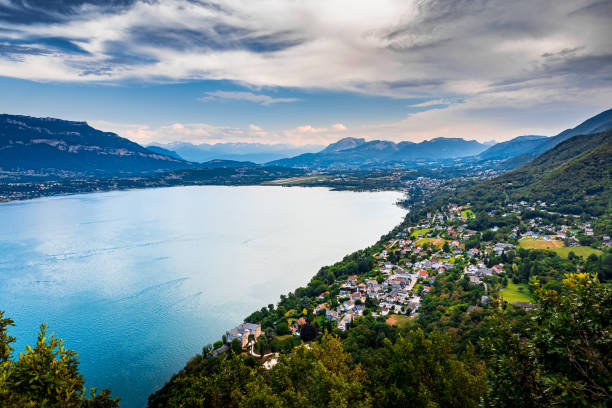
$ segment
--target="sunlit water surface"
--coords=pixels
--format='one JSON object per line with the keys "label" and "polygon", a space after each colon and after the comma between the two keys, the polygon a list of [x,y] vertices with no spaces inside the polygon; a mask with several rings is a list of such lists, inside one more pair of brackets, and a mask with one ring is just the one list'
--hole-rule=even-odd
{"label": "sunlit water surface", "polygon": [[278,300],[279,296],[307,283],[321,266],[340,260],[345,254],[369,245],[401,221],[404,211],[394,205],[400,194],[389,192],[365,193],[335,192],[320,188],[246,187],[221,187],[208,186],[153,189],[46,198],[0,205],[0,308],[17,323],[9,332],[17,337],[16,352],[34,343],[39,324],[43,322],[71,348],[77,350],[88,386],[111,387],[125,407],[143,407],[150,393],[159,387],[191,357],[253,311]]}

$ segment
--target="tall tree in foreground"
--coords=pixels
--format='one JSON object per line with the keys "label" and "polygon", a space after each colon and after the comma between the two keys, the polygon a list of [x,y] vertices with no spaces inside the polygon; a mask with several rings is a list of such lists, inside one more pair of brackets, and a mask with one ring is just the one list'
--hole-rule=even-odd
{"label": "tall tree in foreground", "polygon": [[601,284],[595,274],[567,274],[561,291],[546,290],[535,280],[535,294],[538,307],[534,313],[532,325],[523,332],[516,331],[505,319],[503,311],[494,317],[493,331],[489,339],[483,341],[489,352],[488,374],[491,386],[487,401],[488,406],[507,407],[537,407],[564,406],[604,407],[612,405],[612,331],[610,325],[612,318],[612,292],[609,287]]}
{"label": "tall tree in foreground", "polygon": [[25,407],[100,408],[110,408],[119,406],[119,399],[110,397],[110,390],[104,390],[97,395],[95,388],[87,391],[84,386],[84,379],[78,368],[78,356],[76,352],[65,348],[62,339],[56,339],[53,335],[47,337],[46,326],[42,324],[35,347],[27,346],[26,351],[20,354],[17,360],[12,359],[13,349],[11,345],[16,339],[7,334],[8,327],[15,324],[12,320],[4,317],[4,312],[0,311],[0,407]]}

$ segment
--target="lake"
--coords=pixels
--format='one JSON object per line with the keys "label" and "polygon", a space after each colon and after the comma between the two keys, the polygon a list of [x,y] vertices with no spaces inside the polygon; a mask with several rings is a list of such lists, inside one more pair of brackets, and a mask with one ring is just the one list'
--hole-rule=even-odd
{"label": "lake", "polygon": [[406,212],[393,204],[401,195],[393,192],[360,193],[331,191],[323,188],[243,187],[200,186],[151,189],[44,198],[0,205],[0,307],[17,325],[8,332],[17,338],[16,353],[36,342],[36,333],[41,322],[47,323],[50,331],[65,340],[67,347],[78,351],[87,386],[110,387],[127,408],[144,406],[149,394],[159,387],[207,343],[211,343],[253,311],[278,300],[279,296],[307,283],[320,267],[340,260],[344,255],[372,244],[401,221]]}

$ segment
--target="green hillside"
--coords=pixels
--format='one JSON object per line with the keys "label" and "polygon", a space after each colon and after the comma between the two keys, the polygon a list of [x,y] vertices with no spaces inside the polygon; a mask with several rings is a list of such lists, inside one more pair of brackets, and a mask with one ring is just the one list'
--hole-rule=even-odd
{"label": "green hillside", "polygon": [[612,130],[597,134],[576,136],[560,144],[522,167],[490,180],[485,181],[455,193],[453,198],[461,202],[469,202],[481,208],[486,208],[496,204],[524,199],[529,201],[540,200],[544,202],[555,202],[557,211],[574,214],[587,213],[593,215],[602,215],[611,204],[612,180]]}

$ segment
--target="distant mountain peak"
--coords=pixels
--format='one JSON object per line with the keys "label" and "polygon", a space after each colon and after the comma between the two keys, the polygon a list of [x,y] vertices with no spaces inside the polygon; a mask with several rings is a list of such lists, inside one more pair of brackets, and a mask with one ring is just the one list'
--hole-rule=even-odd
{"label": "distant mountain peak", "polygon": [[327,153],[338,152],[350,149],[357,147],[366,143],[365,139],[363,138],[346,137],[346,138],[341,139],[336,142],[329,145],[321,151]]}
{"label": "distant mountain peak", "polygon": [[438,137],[427,140],[422,141],[425,142],[431,142],[450,141],[470,141],[465,139],[456,137]]}
{"label": "distant mountain peak", "polygon": [[461,138],[438,138],[418,143],[405,141],[397,143],[386,140],[375,140],[367,141],[362,138],[347,137],[331,144],[318,153],[300,155],[292,158],[277,160],[269,164],[276,165],[303,168],[347,169],[366,168],[378,168],[390,166],[413,166],[416,160],[443,160],[476,155],[486,149],[486,146],[474,140],[465,140]]}

